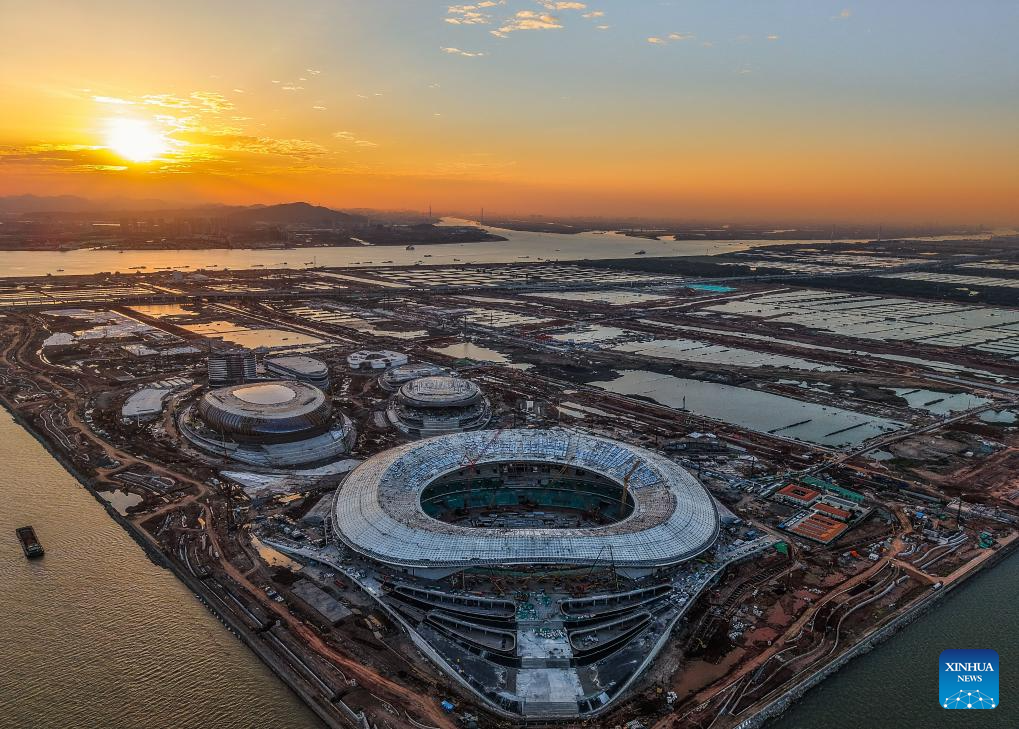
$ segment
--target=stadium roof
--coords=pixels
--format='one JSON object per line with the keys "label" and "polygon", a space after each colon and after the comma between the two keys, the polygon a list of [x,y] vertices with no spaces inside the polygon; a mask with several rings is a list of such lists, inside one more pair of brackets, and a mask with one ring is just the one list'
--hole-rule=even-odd
{"label": "stadium roof", "polygon": [[427,376],[412,380],[402,385],[399,391],[400,397],[409,405],[421,407],[453,407],[471,404],[481,399],[481,393],[479,387],[473,381],[447,376]]}
{"label": "stadium roof", "polygon": [[[719,521],[713,501],[702,485],[687,471],[666,458],[643,449],[584,433],[554,429],[538,430],[477,431],[437,437],[395,448],[370,458],[352,471],[336,495],[334,529],[342,541],[354,551],[385,564],[418,568],[444,568],[530,564],[613,565],[620,568],[644,568],[677,564],[707,550],[717,538]],[[629,473],[629,490],[635,504],[632,514],[617,523],[589,528],[477,528],[445,523],[427,516],[420,505],[421,494],[426,486],[445,475],[473,464],[502,463],[560,463],[591,471],[622,484]]]}

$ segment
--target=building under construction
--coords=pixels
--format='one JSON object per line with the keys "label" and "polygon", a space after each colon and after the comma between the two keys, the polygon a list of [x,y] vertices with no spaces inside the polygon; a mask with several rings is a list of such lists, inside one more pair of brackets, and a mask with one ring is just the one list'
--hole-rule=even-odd
{"label": "building under construction", "polygon": [[332,526],[337,542],[364,565],[364,574],[383,590],[372,593],[430,656],[494,710],[515,717],[564,718],[599,713],[641,674],[693,596],[711,581],[713,572],[700,565],[688,570],[686,562],[712,549],[724,561],[744,553],[721,553],[719,518],[714,501],[697,479],[669,459],[641,448],[576,431],[553,429],[476,431],[431,438],[376,454],[354,469],[334,497]]}

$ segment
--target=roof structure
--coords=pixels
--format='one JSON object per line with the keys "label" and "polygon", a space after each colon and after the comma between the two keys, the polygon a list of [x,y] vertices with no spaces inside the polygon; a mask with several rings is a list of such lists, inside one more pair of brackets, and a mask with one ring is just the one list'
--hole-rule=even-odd
{"label": "roof structure", "polygon": [[289,380],[275,382],[251,383],[212,390],[206,394],[199,403],[199,412],[207,424],[216,431],[236,437],[275,437],[283,439],[299,437],[316,428],[324,428],[329,422],[332,410],[331,402],[320,389],[302,382]]}
{"label": "roof structure", "polygon": [[[477,431],[436,437],[398,447],[372,457],[353,470],[334,497],[334,530],[342,541],[355,552],[390,565],[427,569],[530,564],[565,565],[614,565],[619,568],[644,568],[671,565],[690,559],[710,548],[718,535],[719,520],[713,500],[701,484],[683,468],[664,457],[640,448],[572,430],[535,430]],[[593,472],[627,487],[635,505],[629,517],[611,524],[585,528],[479,528],[445,523],[425,515],[421,505],[422,491],[432,482],[467,466],[496,463],[563,464]]]}
{"label": "roof structure", "polygon": [[474,403],[481,399],[481,392],[477,384],[469,380],[446,376],[427,376],[412,380],[402,385],[399,391],[400,396],[406,404],[418,407],[459,407]]}

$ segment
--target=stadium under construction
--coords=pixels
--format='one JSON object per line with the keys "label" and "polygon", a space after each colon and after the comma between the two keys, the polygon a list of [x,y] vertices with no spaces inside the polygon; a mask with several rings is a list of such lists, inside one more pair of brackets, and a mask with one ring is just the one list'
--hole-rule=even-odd
{"label": "stadium under construction", "polygon": [[[772,539],[734,543],[721,532],[717,504],[693,475],[667,458],[638,447],[567,429],[478,431],[440,436],[398,447],[370,457],[351,472],[332,500],[332,530],[337,543],[358,565],[354,577],[409,634],[422,651],[495,711],[510,716],[544,720],[592,715],[601,712],[645,670],[695,597],[710,585],[724,566],[770,547]],[[689,560],[711,551],[711,566]]]}

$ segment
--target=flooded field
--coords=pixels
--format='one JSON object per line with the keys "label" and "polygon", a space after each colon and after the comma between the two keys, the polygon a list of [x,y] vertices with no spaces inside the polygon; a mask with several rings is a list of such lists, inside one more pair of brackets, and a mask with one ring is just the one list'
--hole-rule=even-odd
{"label": "flooded field", "polygon": [[614,305],[627,305],[666,300],[673,297],[667,295],[626,291],[610,291],[565,292],[548,292],[525,294],[530,297],[566,300],[595,303],[604,303]]}
{"label": "flooded field", "polygon": [[903,423],[839,408],[814,404],[778,395],[727,385],[687,379],[640,370],[623,370],[616,379],[590,384],[618,394],[642,396],[671,408],[685,408],[691,412],[756,431],[835,448],[859,445],[869,439],[904,427]]}
{"label": "flooded field", "polygon": [[248,328],[232,322],[220,320],[201,324],[184,324],[182,328],[209,338],[218,339],[247,348],[255,348],[259,347],[276,348],[316,344],[320,344],[323,340],[309,335],[289,330],[273,328]]}
{"label": "flooded field", "polygon": [[968,393],[948,393],[924,389],[893,388],[894,393],[905,399],[911,408],[937,415],[946,415],[970,409],[990,403],[988,399]]}
{"label": "flooded field", "polygon": [[978,351],[1019,358],[1019,311],[992,307],[981,307],[942,302],[921,301],[875,295],[863,295],[813,290],[799,290],[768,294],[714,305],[705,310],[721,315],[766,319],[770,322],[796,325],[841,336],[885,342],[900,341],[951,348],[971,348]]}
{"label": "flooded field", "polygon": [[677,339],[630,342],[614,345],[611,349],[622,352],[672,360],[716,364],[725,364],[748,367],[771,367],[826,372],[844,371],[844,368],[790,356],[773,354],[746,349],[728,347],[697,340],[677,338]]}
{"label": "flooded field", "polygon": [[128,509],[142,502],[143,499],[141,495],[121,490],[99,492],[100,496],[117,510],[122,516],[127,515]]}
{"label": "flooded field", "polygon": [[155,305],[135,305],[128,308],[141,314],[158,319],[178,317],[190,317],[197,316],[198,313],[179,304],[159,304]]}
{"label": "flooded field", "polygon": [[563,332],[552,335],[551,339],[557,342],[576,344],[604,343],[620,339],[627,339],[638,336],[640,332],[610,326],[594,324],[584,324],[568,332]]}
{"label": "flooded field", "polygon": [[526,315],[515,312],[479,307],[471,307],[465,318],[471,323],[494,328],[506,328],[515,326],[537,324],[551,321],[551,319]]}
{"label": "flooded field", "polygon": [[[682,325],[650,319],[641,319],[643,323],[664,326],[681,331],[698,332],[721,335],[742,339],[775,343],[787,346],[803,349],[848,354],[857,354],[855,350],[824,345],[814,344],[770,336],[722,329]],[[1014,379],[979,369],[939,360],[876,352],[868,352],[868,356],[882,360],[912,364],[947,373],[955,373],[975,375],[997,382],[1012,382]]]}
{"label": "flooded field", "polygon": [[316,323],[322,323],[350,328],[365,334],[403,339],[413,339],[427,336],[428,331],[421,329],[400,329],[398,322],[370,312],[356,311],[338,304],[326,302],[312,304],[287,306],[286,311],[291,314]]}

